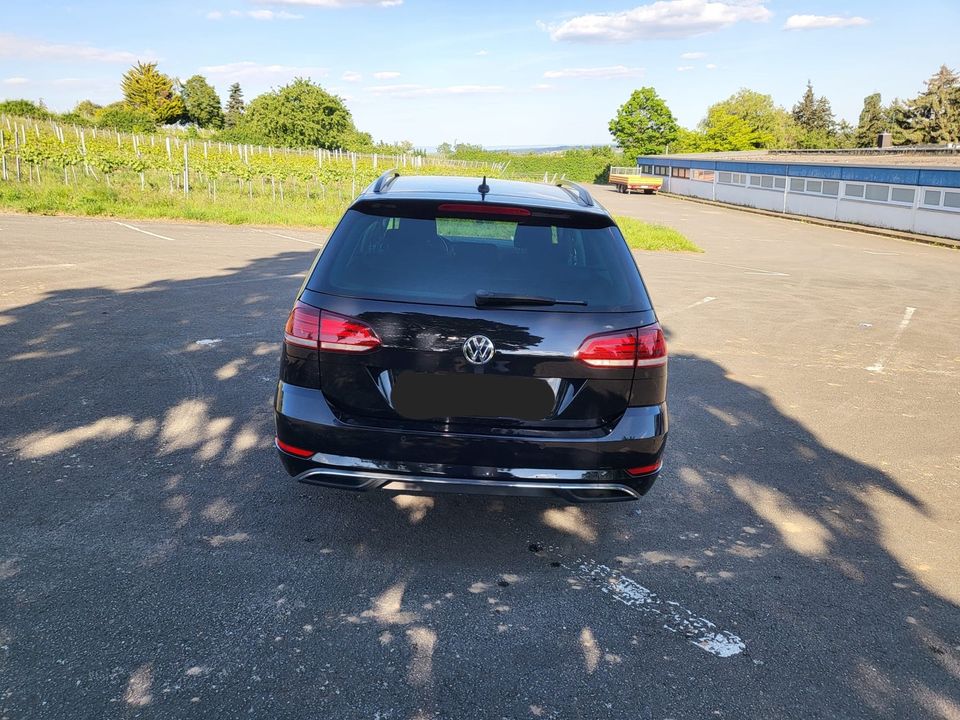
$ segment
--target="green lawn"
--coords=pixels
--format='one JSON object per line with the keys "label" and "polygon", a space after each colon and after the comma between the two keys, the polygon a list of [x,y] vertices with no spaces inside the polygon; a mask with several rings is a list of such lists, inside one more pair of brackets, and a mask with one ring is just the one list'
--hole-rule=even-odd
{"label": "green lawn", "polygon": [[669,227],[647,223],[636,219],[622,216],[615,216],[616,221],[620,228],[630,248],[644,250],[686,252],[704,252],[700,248],[681,233]]}
{"label": "green lawn", "polygon": [[[82,181],[69,185],[45,178],[44,182],[0,182],[0,209],[39,214],[123,217],[138,219],[173,219],[230,224],[244,224],[332,228],[338,222],[349,201],[349,194],[331,190],[323,197],[306,197],[304,192],[288,192],[282,200],[269,189],[254,185],[253,197],[228,184],[221,187],[215,199],[209,187],[196,187],[188,198],[178,191],[170,192],[169,188],[155,185],[142,190],[136,180],[130,179],[123,183],[115,182],[112,187],[102,183]],[[630,247],[634,249],[699,252],[703,251],[676,230],[617,215],[617,221]],[[515,224],[489,221],[480,225],[486,233],[502,228],[505,238],[511,237]],[[457,220],[443,220],[446,224],[457,225]],[[489,236],[501,237],[498,232]]]}

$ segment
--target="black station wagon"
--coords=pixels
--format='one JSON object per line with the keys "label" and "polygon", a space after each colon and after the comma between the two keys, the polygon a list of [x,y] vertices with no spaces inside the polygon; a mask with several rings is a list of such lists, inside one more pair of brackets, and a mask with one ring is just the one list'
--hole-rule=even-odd
{"label": "black station wagon", "polygon": [[416,493],[452,492],[558,496],[572,502],[630,500],[646,493],[660,472],[668,427],[666,403],[668,349],[637,266],[614,219],[581,187],[568,182],[557,185],[462,177],[401,176],[393,170],[381,176],[350,206],[311,268],[286,323],[276,400],[276,443],[284,468],[299,481],[335,488]]}

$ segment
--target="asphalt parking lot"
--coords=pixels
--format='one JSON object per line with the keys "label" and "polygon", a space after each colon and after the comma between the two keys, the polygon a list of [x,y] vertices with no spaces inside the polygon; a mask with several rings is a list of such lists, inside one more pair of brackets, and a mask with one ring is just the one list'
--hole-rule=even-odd
{"label": "asphalt parking lot", "polygon": [[960,705],[960,252],[659,197],[621,196],[601,187],[595,193],[612,211],[676,226],[706,250],[700,255],[636,254],[669,337],[672,423],[665,473],[643,502],[575,507],[538,499],[357,495],[292,484],[272,450],[272,405],[281,328],[302,275],[325,238],[320,232],[144,222],[0,215],[0,718],[511,718],[958,718]]}

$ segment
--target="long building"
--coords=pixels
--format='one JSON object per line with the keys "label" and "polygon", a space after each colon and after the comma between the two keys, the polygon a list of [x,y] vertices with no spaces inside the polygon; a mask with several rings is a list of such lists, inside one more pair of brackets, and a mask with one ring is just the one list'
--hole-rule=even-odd
{"label": "long building", "polygon": [[913,154],[898,152],[873,151],[862,155],[846,153],[770,153],[760,152],[639,157],[636,162],[642,172],[662,176],[664,192],[784,213],[886,228],[960,241],[960,154]]}

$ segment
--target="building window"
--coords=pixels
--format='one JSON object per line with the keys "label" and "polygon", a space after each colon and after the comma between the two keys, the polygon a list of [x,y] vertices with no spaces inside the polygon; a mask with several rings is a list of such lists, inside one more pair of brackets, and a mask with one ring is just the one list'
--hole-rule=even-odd
{"label": "building window", "polygon": [[790,178],[790,192],[804,192],[805,186],[805,181],[800,178]]}
{"label": "building window", "polygon": [[822,192],[822,181],[818,180],[806,180],[806,192],[810,193],[814,193],[818,194]]}
{"label": "building window", "polygon": [[941,192],[936,190],[925,190],[923,197],[923,204],[929,206],[939,207],[941,199]]}
{"label": "building window", "polygon": [[822,193],[829,196],[833,197],[837,197],[839,194],[839,181],[824,181],[822,187]]}
{"label": "building window", "polygon": [[747,183],[747,174],[738,173],[722,172],[722,171],[718,173],[718,182],[725,184],[743,185]]}
{"label": "building window", "polygon": [[859,198],[863,198],[864,196],[865,186],[861,184],[851,184],[847,183],[845,187],[844,193],[846,197]]}
{"label": "building window", "polygon": [[671,170],[671,175],[676,178],[687,179],[689,176],[689,168],[683,168],[673,167]]}
{"label": "building window", "polygon": [[943,204],[944,208],[960,209],[960,192],[944,191]]}
{"label": "building window", "polygon": [[763,176],[761,180],[761,186],[766,189],[774,189],[774,182],[775,178],[772,176]]}
{"label": "building window", "polygon": [[694,180],[706,182],[713,182],[715,177],[715,172],[711,170],[694,169],[690,177]]}
{"label": "building window", "polygon": [[782,177],[774,177],[774,189],[784,190],[786,187],[786,178]]}
{"label": "building window", "polygon": [[915,189],[909,188],[892,188],[891,193],[891,201],[901,203],[913,204],[915,199],[916,193]]}
{"label": "building window", "polygon": [[670,176],[670,167],[661,165],[654,167],[654,174],[664,176]]}
{"label": "building window", "polygon": [[887,202],[889,198],[889,186],[885,185],[867,185],[865,188],[865,199],[873,201],[883,202]]}
{"label": "building window", "polygon": [[762,183],[762,177],[758,175],[751,175],[749,183],[752,187],[761,187]]}

